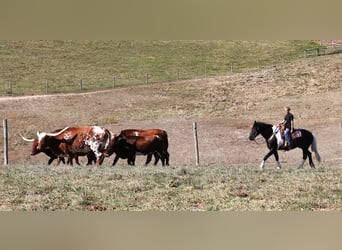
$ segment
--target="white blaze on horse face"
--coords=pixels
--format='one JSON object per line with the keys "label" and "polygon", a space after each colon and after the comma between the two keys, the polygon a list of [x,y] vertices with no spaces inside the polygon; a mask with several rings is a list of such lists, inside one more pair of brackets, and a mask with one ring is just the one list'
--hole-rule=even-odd
{"label": "white blaze on horse face", "polygon": [[273,131],[273,135],[275,135],[276,136],[278,149],[279,149],[279,147],[283,145],[283,140],[281,136],[280,129],[278,126],[274,126],[272,127]]}

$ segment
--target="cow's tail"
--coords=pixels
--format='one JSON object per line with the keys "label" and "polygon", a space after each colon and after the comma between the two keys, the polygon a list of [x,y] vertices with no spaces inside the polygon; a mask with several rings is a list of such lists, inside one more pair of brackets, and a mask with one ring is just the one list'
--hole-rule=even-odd
{"label": "cow's tail", "polygon": [[311,149],[314,153],[314,155],[317,161],[320,162],[321,162],[321,158],[318,152],[317,145],[317,141],[315,136],[313,136],[313,140],[311,145]]}

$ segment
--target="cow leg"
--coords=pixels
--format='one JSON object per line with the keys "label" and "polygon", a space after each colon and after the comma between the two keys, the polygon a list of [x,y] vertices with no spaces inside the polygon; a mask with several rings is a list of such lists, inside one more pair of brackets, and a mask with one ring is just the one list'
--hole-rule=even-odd
{"label": "cow leg", "polygon": [[134,154],[129,157],[128,156],[128,161],[129,161],[128,165],[135,166],[135,161],[136,155],[134,152]]}
{"label": "cow leg", "polygon": [[59,163],[60,161],[64,163],[62,164],[65,164],[65,160],[64,157],[60,156],[58,156]]}
{"label": "cow leg", "polygon": [[74,156],[76,164],[79,165],[80,165],[79,160],[77,155],[75,155],[75,158]]}
{"label": "cow leg", "polygon": [[72,166],[73,164],[73,156],[74,155],[70,154],[69,153],[67,163]]}
{"label": "cow leg", "polygon": [[55,158],[51,157],[48,162],[48,166],[49,165],[53,162]]}
{"label": "cow leg", "polygon": [[147,165],[151,162],[152,158],[152,153],[149,153],[147,156],[146,162],[145,163],[145,167]]}
{"label": "cow leg", "polygon": [[158,150],[158,156],[160,157],[162,164],[162,166],[165,166],[165,158],[166,160],[164,153],[163,155],[163,151],[159,152]]}
{"label": "cow leg", "polygon": [[113,167],[115,164],[116,164],[120,157],[117,155],[116,155],[112,164]]}
{"label": "cow leg", "polygon": [[167,151],[163,151],[163,152],[165,159],[165,163],[168,167],[169,165],[169,153]]}
{"label": "cow leg", "polygon": [[169,166],[169,154],[166,150],[166,165]]}
{"label": "cow leg", "polygon": [[97,159],[96,158],[95,154],[91,151],[87,154],[88,163],[87,161],[87,166],[90,165],[92,165],[93,161],[95,165]]}
{"label": "cow leg", "polygon": [[102,155],[99,156],[96,162],[96,165],[100,166],[100,164],[101,166],[103,162],[105,157],[103,153]]}
{"label": "cow leg", "polygon": [[155,159],[154,164],[154,165],[158,165],[157,164],[160,158],[159,154],[156,152],[153,153]]}

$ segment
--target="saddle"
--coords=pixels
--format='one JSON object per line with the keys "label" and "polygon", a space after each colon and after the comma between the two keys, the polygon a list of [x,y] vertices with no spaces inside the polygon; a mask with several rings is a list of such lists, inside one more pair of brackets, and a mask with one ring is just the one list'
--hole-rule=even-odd
{"label": "saddle", "polygon": [[[294,140],[297,138],[303,137],[302,136],[302,134],[300,130],[298,129],[294,129],[292,133],[291,134],[291,139]],[[282,125],[280,125],[280,132],[282,139],[286,140],[285,139],[285,127],[282,123]]]}

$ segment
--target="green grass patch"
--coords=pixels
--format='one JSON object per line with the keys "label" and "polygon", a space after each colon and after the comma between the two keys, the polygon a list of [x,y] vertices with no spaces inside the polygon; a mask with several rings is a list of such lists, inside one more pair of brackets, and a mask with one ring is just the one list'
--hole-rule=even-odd
{"label": "green grass patch", "polygon": [[[119,86],[145,83],[148,72],[148,82],[158,82],[173,81],[179,79],[187,79],[209,75],[216,75],[231,72],[232,65],[234,73],[257,67],[273,65],[303,57],[303,50],[322,46],[310,41],[0,41],[0,94],[34,94],[87,91],[89,90],[110,88],[114,86]],[[82,79],[82,88],[79,84]]]}

